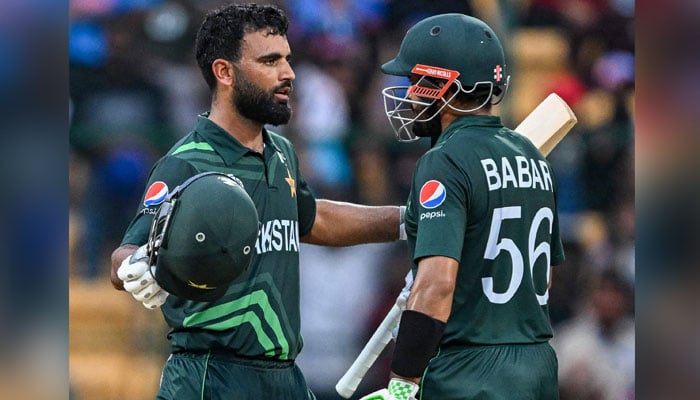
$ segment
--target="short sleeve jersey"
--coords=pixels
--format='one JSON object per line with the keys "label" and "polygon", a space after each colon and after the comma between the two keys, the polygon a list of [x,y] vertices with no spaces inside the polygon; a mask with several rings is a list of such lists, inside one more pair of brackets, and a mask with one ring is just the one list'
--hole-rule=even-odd
{"label": "short sleeve jersey", "polygon": [[205,171],[223,172],[238,177],[256,206],[259,218],[260,230],[251,264],[243,274],[232,283],[223,297],[211,303],[190,301],[171,295],[160,309],[171,329],[168,336],[174,352],[220,350],[231,352],[244,357],[285,360],[293,360],[301,349],[299,302],[299,238],[310,231],[315,217],[315,199],[299,170],[299,163],[291,142],[277,134],[264,129],[263,136],[265,146],[262,155],[243,146],[225,131],[202,114],[198,118],[195,129],[177,143],[153,167],[139,210],[127,229],[121,244],[142,244],[146,242],[153,217],[168,191],[192,176]]}
{"label": "short sleeve jersey", "polygon": [[438,139],[434,146],[421,157],[415,167],[412,186],[407,205],[406,226],[414,273],[421,258],[431,256],[445,256],[458,260],[459,266],[452,308],[440,347],[471,345],[544,342],[552,336],[547,306],[549,265],[557,265],[563,261],[564,255],[559,233],[554,177],[547,161],[527,138],[502,126],[498,116],[464,116],[451,123]]}

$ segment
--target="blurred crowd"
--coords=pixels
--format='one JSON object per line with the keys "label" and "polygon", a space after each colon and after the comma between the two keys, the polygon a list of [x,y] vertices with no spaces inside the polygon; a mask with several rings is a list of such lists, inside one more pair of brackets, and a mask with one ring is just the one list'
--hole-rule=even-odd
{"label": "blurred crowd", "polygon": [[[567,261],[554,271],[550,308],[559,358],[562,399],[634,399],[634,283],[635,279],[634,140],[634,0],[443,0],[269,0],[286,10],[290,18],[289,38],[296,78],[292,104],[294,112],[290,125],[270,128],[293,140],[299,153],[305,177],[318,197],[372,204],[404,204],[415,160],[428,148],[428,142],[397,143],[384,114],[381,89],[395,84],[397,78],[381,74],[379,65],[394,56],[407,27],[427,16],[450,11],[474,15],[490,24],[502,39],[511,76],[511,85],[503,103],[496,107],[506,125],[513,127],[550,92],[556,92],[570,104],[580,121],[549,157],[559,184],[559,206]],[[152,164],[177,140],[193,128],[196,115],[208,109],[209,93],[197,67],[193,52],[194,35],[205,12],[223,3],[215,0],[71,0],[69,13],[70,125],[70,274],[72,279],[107,280],[110,255],[135,212]],[[335,248],[302,246],[302,332],[306,345],[298,360],[319,400],[338,399],[333,388],[398,295],[409,265],[404,243]],[[381,357],[357,393],[380,386],[388,376],[387,359]]]}

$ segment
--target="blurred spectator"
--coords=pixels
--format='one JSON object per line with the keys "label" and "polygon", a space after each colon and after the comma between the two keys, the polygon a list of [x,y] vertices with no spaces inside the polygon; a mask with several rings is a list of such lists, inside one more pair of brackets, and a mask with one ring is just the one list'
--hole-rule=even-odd
{"label": "blurred spectator", "polygon": [[351,186],[352,177],[349,159],[345,145],[351,126],[348,96],[344,88],[332,73],[332,68],[323,68],[312,63],[303,62],[294,69],[298,77],[295,81],[295,100],[294,115],[291,125],[302,147],[303,170],[307,180],[318,192],[320,196],[334,198],[347,198],[348,190]]}
{"label": "blurred spectator", "polygon": [[79,203],[75,220],[84,222],[84,244],[73,260],[82,263],[83,268],[73,268],[90,278],[102,278],[107,270],[105,260],[131,218],[130,213],[143,190],[149,167],[158,156],[175,141],[173,132],[190,130],[191,121],[184,122],[182,118],[203,111],[205,89],[192,55],[193,9],[188,1],[169,0],[119,1],[110,4],[79,1],[71,5],[72,16],[70,49],[72,114],[71,145],[88,163],[89,179],[83,198],[72,200]]}
{"label": "blurred spectator", "polygon": [[613,269],[608,269],[594,276],[593,282],[586,294],[587,300],[579,315],[555,329],[555,335],[552,343],[558,355],[561,399],[600,400],[634,400],[635,332],[632,308],[633,303],[632,286]]}
{"label": "blurred spectator", "polygon": [[588,270],[590,263],[582,245],[576,241],[563,241],[566,258],[563,264],[557,267],[552,269],[552,285],[550,289],[549,312],[552,325],[555,326],[576,316],[580,310],[582,299],[585,295],[587,289],[583,283],[590,272]]}
{"label": "blurred spectator", "polygon": [[354,45],[362,40],[362,36],[365,32],[377,29],[383,21],[385,10],[385,1],[377,0],[286,0],[294,27],[290,33],[292,39],[315,37],[326,46],[325,51],[333,52]]}
{"label": "blurred spectator", "polygon": [[335,384],[350,366],[364,345],[364,324],[373,313],[373,308],[366,305],[377,305],[384,294],[382,276],[389,273],[387,262],[392,249],[402,244],[377,244],[344,248],[333,248],[305,245],[300,248],[301,276],[301,312],[303,316],[302,334],[304,338],[304,348],[298,359],[299,366],[305,371],[305,376],[310,387],[314,392],[318,400],[338,399],[334,389]]}
{"label": "blurred spectator", "polygon": [[589,125],[582,139],[584,147],[583,160],[583,184],[587,209],[606,213],[610,213],[616,204],[634,185],[628,184],[630,176],[627,172],[631,168],[632,162],[631,153],[633,133],[632,123],[625,107],[623,98],[599,88],[588,95],[595,96],[590,106],[596,104],[600,119],[596,121],[594,125]]}
{"label": "blurred spectator", "polygon": [[106,148],[104,153],[99,154],[98,160],[94,163],[83,205],[85,225],[83,250],[85,267],[82,272],[86,278],[94,278],[103,279],[109,275],[104,260],[108,259],[114,243],[120,241],[123,232],[133,216],[133,206],[140,197],[146,184],[150,167],[154,161],[154,155],[136,144],[125,143],[121,145]]}

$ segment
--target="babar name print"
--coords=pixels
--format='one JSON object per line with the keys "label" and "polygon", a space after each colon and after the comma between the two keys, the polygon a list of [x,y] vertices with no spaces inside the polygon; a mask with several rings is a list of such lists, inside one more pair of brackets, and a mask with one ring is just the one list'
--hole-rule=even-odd
{"label": "babar name print", "polygon": [[503,157],[498,161],[491,158],[482,159],[481,163],[487,180],[489,191],[511,188],[515,188],[538,189],[548,191],[553,191],[552,179],[549,168],[546,162],[541,160],[529,159],[522,156],[515,156],[514,160]]}

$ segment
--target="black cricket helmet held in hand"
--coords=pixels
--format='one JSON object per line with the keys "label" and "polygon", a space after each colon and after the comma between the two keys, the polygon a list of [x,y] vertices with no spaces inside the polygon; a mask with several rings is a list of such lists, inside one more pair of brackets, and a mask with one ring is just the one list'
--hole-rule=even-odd
{"label": "black cricket helmet held in hand", "polygon": [[[411,125],[415,122],[426,122],[434,118],[446,107],[462,112],[472,112],[482,107],[492,100],[492,96],[505,92],[509,79],[507,75],[503,48],[494,31],[485,22],[473,17],[456,13],[450,13],[428,17],[418,22],[407,31],[396,57],[382,65],[381,69],[385,74],[420,78],[410,86],[394,86],[383,89],[385,112],[400,141],[411,141],[417,139],[411,130]],[[449,103],[460,93],[486,94],[483,104],[470,109],[461,109]],[[458,90],[448,93],[448,89],[454,84]]]}
{"label": "black cricket helmet held in hand", "polygon": [[172,191],[161,205],[153,221],[148,242],[148,252],[151,258],[150,265],[155,265],[155,279],[164,290],[178,297],[198,301],[213,301],[224,295],[229,285],[249,267],[252,259],[259,230],[258,216],[255,205],[237,178],[219,172],[206,172],[191,177]]}

